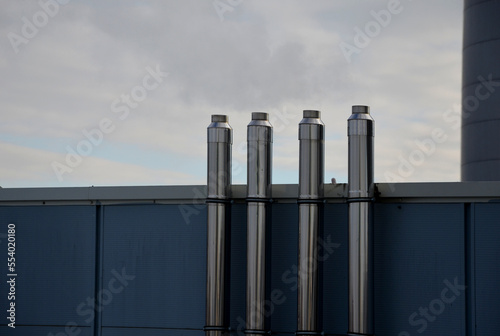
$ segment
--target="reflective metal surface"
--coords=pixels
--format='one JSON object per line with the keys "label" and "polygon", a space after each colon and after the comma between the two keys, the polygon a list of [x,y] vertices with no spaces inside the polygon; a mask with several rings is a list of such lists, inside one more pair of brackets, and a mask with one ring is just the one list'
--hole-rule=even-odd
{"label": "reflective metal surface", "polygon": [[319,199],[323,197],[324,173],[324,124],[320,118],[320,111],[308,110],[303,111],[303,118],[299,124],[299,142],[300,150],[299,173],[299,199]]}
{"label": "reflective metal surface", "polygon": [[212,122],[207,128],[208,140],[207,202],[207,280],[206,303],[206,324],[205,328],[206,336],[220,336],[226,334],[228,322],[225,315],[227,310],[225,306],[228,270],[225,265],[229,254],[225,253],[229,246],[227,234],[229,223],[229,207],[231,180],[231,158],[232,130],[228,123],[228,118],[224,115],[212,115]]}
{"label": "reflective metal surface", "polygon": [[231,156],[232,134],[232,130],[228,123],[228,117],[224,115],[212,115],[212,122],[207,129],[208,155],[208,179],[207,183],[208,189],[208,193],[207,197],[210,199],[226,199],[230,197],[231,175]]}
{"label": "reflective metal surface", "polygon": [[303,335],[314,335],[319,332],[318,327],[318,263],[317,254],[318,248],[317,244],[319,231],[320,212],[323,195],[324,179],[324,125],[320,118],[320,111],[306,110],[303,113],[303,118],[299,125],[299,200],[299,233],[298,288],[298,309],[297,332]]}
{"label": "reflective metal surface", "polygon": [[368,106],[353,106],[352,114],[348,120],[348,134],[349,146],[348,150],[349,160],[348,176],[349,230],[349,335],[373,335],[373,290],[372,267],[371,210],[374,193],[373,174],[373,150],[374,122],[370,115]]}
{"label": "reflective metal surface", "polygon": [[266,293],[266,232],[269,228],[267,226],[270,211],[268,207],[271,197],[272,153],[272,127],[268,120],[268,113],[253,112],[252,119],[247,128],[247,197],[247,281],[246,304],[246,334],[262,333],[267,330],[265,311]]}
{"label": "reflective metal surface", "polygon": [[252,331],[266,331],[266,317],[264,314],[265,310],[266,292],[266,231],[266,219],[268,211],[267,204],[263,202],[249,202],[247,206],[248,217],[247,220],[247,280],[246,303],[246,333],[252,333]]}
{"label": "reflective metal surface", "polygon": [[271,169],[272,151],[272,125],[268,122],[268,113],[258,112],[252,113],[252,119],[247,128],[247,197],[252,198],[262,198],[267,199],[271,197],[271,177],[272,173]]}

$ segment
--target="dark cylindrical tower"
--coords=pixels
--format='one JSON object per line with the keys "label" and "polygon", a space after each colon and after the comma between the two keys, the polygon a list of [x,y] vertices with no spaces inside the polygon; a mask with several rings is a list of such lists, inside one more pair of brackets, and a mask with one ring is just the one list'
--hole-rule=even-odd
{"label": "dark cylindrical tower", "polygon": [[500,21],[498,17],[500,10],[500,0],[465,0],[464,15],[463,62],[462,95],[462,138],[461,161],[461,181],[500,181],[500,38]]}

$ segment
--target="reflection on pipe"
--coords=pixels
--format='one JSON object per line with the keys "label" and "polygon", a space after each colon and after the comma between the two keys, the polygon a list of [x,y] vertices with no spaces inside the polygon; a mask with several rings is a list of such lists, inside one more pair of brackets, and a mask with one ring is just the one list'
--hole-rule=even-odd
{"label": "reflection on pipe", "polygon": [[374,194],[373,174],[374,156],[374,121],[370,115],[368,106],[352,106],[352,114],[348,120],[348,165],[348,176],[349,228],[349,335],[373,335],[373,277],[371,219],[372,205]]}
{"label": "reflection on pipe", "polygon": [[270,229],[267,224],[270,212],[272,164],[272,125],[268,122],[268,113],[253,112],[252,119],[247,128],[247,256],[247,281],[246,304],[246,334],[262,334],[267,332],[267,327],[265,312],[266,290],[266,243],[269,239],[266,234]]}
{"label": "reflection on pipe", "polygon": [[208,144],[207,194],[207,280],[206,303],[206,325],[204,329],[207,336],[221,336],[227,333],[227,308],[224,303],[228,298],[228,290],[229,284],[228,277],[229,271],[228,254],[229,242],[229,223],[231,176],[231,158],[232,130],[228,123],[228,118],[224,115],[212,115],[212,122],[207,128]]}
{"label": "reflection on pipe", "polygon": [[324,171],[324,125],[320,118],[320,111],[307,110],[303,111],[303,118],[299,125],[299,140],[300,144],[299,165],[299,228],[298,309],[297,335],[315,335],[320,334],[318,316],[318,274],[317,243],[319,231],[320,212],[323,199]]}

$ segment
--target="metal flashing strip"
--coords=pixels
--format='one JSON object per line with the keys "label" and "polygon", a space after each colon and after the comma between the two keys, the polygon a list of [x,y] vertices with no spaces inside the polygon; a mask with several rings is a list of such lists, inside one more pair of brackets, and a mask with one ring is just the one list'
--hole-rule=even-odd
{"label": "metal flashing strip", "polygon": [[[77,187],[53,188],[49,187],[37,188],[0,188],[0,205],[49,205],[80,204],[91,205],[98,201],[104,204],[193,204],[196,200],[198,205],[206,201],[206,185],[176,185],[174,186],[133,186]],[[500,181],[492,181],[490,182],[426,182],[376,183],[377,195],[375,202],[444,203],[483,202],[500,202]],[[297,203],[298,184],[274,184],[272,187],[273,203]],[[326,203],[345,203],[347,199],[347,183],[342,183],[324,184],[324,196]],[[232,201],[245,203],[246,197],[246,185],[231,185]]]}

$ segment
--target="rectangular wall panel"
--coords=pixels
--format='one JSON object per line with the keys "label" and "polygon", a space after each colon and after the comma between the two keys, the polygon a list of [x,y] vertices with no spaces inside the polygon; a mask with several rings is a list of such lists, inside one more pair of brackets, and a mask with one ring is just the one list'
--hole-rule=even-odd
{"label": "rectangular wall panel", "polygon": [[230,272],[231,276],[230,287],[230,326],[233,331],[237,332],[238,336],[243,336],[245,328],[246,308],[246,253],[247,219],[246,204],[233,204],[231,210],[231,268]]}
{"label": "rectangular wall panel", "polygon": [[206,212],[203,207],[186,221],[182,208],[177,205],[120,205],[104,207],[103,237],[104,241],[103,262],[103,290],[114,288],[121,288],[118,292],[111,294],[108,304],[103,307],[102,327],[190,328],[202,330],[205,321],[206,247]]}
{"label": "rectangular wall panel", "polygon": [[11,223],[15,224],[16,249],[15,254],[15,271],[17,275],[15,282],[16,325],[29,326],[51,326],[40,329],[20,327],[15,330],[2,328],[9,331],[1,335],[36,335],[38,329],[49,332],[73,323],[82,326],[81,330],[88,330],[94,320],[85,321],[88,317],[81,314],[79,310],[87,306],[88,302],[94,295],[95,229],[95,206],[1,206],[0,211],[0,245],[1,275],[0,288],[1,326],[6,323],[6,312],[8,303],[6,278],[7,270],[7,225]]}
{"label": "rectangular wall panel", "polygon": [[476,336],[491,336],[498,335],[500,330],[500,320],[498,317],[500,313],[499,303],[500,297],[500,204],[494,203],[492,204],[475,204],[475,211],[474,225],[475,237],[475,274],[473,275],[475,280],[475,285]]}
{"label": "rectangular wall panel", "polygon": [[318,252],[322,260],[323,274],[322,294],[323,306],[323,323],[325,333],[343,335],[347,333],[348,329],[348,216],[348,208],[347,204],[327,204],[325,207],[324,224],[324,234]]}
{"label": "rectangular wall panel", "polygon": [[375,330],[378,336],[388,335],[406,336],[426,333],[430,335],[465,335],[465,309],[464,238],[464,204],[376,204],[374,233],[375,239],[374,252],[375,292]]}

